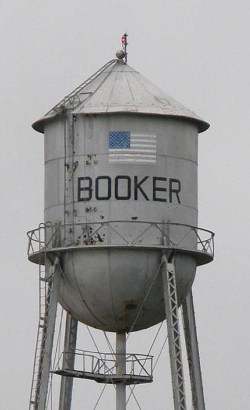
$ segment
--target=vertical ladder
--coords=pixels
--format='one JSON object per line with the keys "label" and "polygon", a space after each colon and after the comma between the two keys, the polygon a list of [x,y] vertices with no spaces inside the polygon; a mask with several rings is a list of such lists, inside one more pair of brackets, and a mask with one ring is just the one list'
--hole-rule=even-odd
{"label": "vertical ladder", "polygon": [[[74,226],[75,210],[74,201],[75,203],[74,194],[74,174],[77,167],[78,163],[74,161],[74,157],[75,135],[74,137],[75,118],[70,111],[65,110],[64,115],[64,193],[64,246],[72,245],[74,242]],[[74,367],[78,322],[68,313],[67,314],[64,343],[63,368],[73,369]],[[73,378],[67,377],[62,377],[61,381],[59,403],[59,410],[70,410],[71,404],[73,385]]]}
{"label": "vertical ladder", "polygon": [[163,268],[162,271],[165,307],[167,323],[168,333],[169,348],[171,371],[173,392],[174,404],[174,410],[186,410],[186,404],[184,380],[181,347],[179,326],[177,294],[176,289],[175,270],[174,263],[169,263],[165,254],[162,257],[162,264]]}
{"label": "vertical ladder", "polygon": [[43,349],[46,330],[46,312],[48,309],[47,302],[48,288],[48,284],[46,280],[45,269],[44,265],[39,264],[39,318],[37,334],[34,362],[33,366],[33,370],[31,390],[30,397],[29,410],[36,410],[39,399],[39,393],[41,374],[43,353]]}
{"label": "vertical ladder", "polygon": [[74,161],[74,125],[75,117],[71,113],[65,111],[64,114],[64,245],[71,245],[74,241],[74,216],[75,211],[74,206],[74,173],[78,163]]}
{"label": "vertical ladder", "polygon": [[[50,307],[51,294],[53,290],[53,272],[49,276],[48,271],[50,266],[46,257],[46,250],[45,248],[44,257],[44,264],[39,263],[39,317],[34,361],[33,370],[29,410],[36,410],[39,402],[40,390],[41,378],[43,366],[44,350]],[[40,242],[40,253],[42,250],[42,242]]]}
{"label": "vertical ladder", "polygon": [[45,265],[39,265],[39,320],[33,370],[32,382],[29,406],[29,410],[46,410],[47,406],[47,394],[49,383],[49,375],[52,349],[54,332],[59,284],[58,259],[57,257],[53,266],[51,266],[45,254]]}

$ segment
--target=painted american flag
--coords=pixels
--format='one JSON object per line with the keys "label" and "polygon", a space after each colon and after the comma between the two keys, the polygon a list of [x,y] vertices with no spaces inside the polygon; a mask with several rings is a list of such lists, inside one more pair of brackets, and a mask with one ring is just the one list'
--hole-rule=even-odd
{"label": "painted american flag", "polygon": [[109,162],[114,163],[139,163],[156,164],[156,143],[157,145],[156,135],[149,134],[145,133],[132,133],[129,131],[109,131]]}

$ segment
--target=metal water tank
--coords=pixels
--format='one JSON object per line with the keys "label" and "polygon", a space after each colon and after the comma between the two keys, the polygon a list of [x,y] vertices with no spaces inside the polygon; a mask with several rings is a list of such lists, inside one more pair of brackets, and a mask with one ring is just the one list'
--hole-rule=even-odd
{"label": "metal water tank", "polygon": [[198,134],[210,126],[189,110],[165,94],[127,64],[119,59],[108,63],[58,104],[45,116],[33,124],[35,130],[44,133],[45,139],[45,238],[47,255],[59,255],[63,269],[60,285],[60,304],[77,320],[100,329],[117,332],[134,331],[149,327],[163,320],[165,316],[160,265],[162,251],[167,249],[168,255],[175,257],[177,290],[179,303],[187,295],[193,282],[197,265],[209,262],[213,258],[206,246],[210,239],[210,232],[197,229],[197,154]]}

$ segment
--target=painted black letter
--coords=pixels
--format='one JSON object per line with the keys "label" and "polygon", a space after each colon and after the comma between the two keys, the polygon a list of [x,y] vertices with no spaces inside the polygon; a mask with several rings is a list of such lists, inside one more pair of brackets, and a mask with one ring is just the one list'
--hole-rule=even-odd
{"label": "painted black letter", "polygon": [[[100,176],[96,178],[95,185],[95,195],[97,200],[109,200],[111,197],[111,178],[108,176]],[[107,180],[107,195],[103,196],[99,195],[99,181],[101,181],[102,180]]]}
{"label": "painted black letter", "polygon": [[153,201],[158,201],[167,202],[166,198],[159,198],[156,196],[158,191],[165,192],[167,191],[167,188],[159,187],[157,185],[157,181],[167,181],[167,178],[163,177],[153,177]]}
{"label": "painted black letter", "polygon": [[[92,199],[92,178],[88,177],[79,177],[78,180],[78,201],[88,201]],[[82,181],[88,181],[88,186],[85,186],[85,183]],[[88,197],[85,197],[84,193],[87,192],[88,192]]]}
{"label": "painted black letter", "polygon": [[[169,181],[169,201],[172,202],[172,198],[173,192],[176,195],[178,203],[181,204],[181,203],[180,199],[179,194],[181,190],[181,183],[178,179],[174,179],[170,178]],[[173,186],[175,183],[177,186],[175,189]]]}
{"label": "painted black letter", "polygon": [[[115,199],[120,200],[127,200],[131,198],[131,180],[129,176],[122,175],[118,175],[115,179]],[[126,180],[127,182],[127,195],[119,195],[119,181],[121,180]]]}
{"label": "painted black letter", "polygon": [[149,201],[149,199],[145,192],[144,191],[141,187],[141,186],[148,178],[148,176],[146,176],[138,182],[138,178],[136,175],[134,178],[134,199],[137,200],[138,200],[138,190],[139,190],[146,200]]}

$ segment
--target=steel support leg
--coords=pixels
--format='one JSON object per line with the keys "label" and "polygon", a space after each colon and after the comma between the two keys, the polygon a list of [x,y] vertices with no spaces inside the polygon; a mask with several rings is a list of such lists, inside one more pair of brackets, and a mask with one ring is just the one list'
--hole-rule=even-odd
{"label": "steel support leg", "polygon": [[[116,336],[116,374],[119,376],[126,374],[126,334],[124,333],[117,333]],[[126,386],[125,384],[121,382],[122,383],[116,384],[116,410],[126,410]]]}
{"label": "steel support leg", "polygon": [[162,255],[162,261],[163,267],[162,271],[163,281],[164,297],[168,334],[169,350],[171,370],[174,405],[174,410],[186,410],[186,404],[184,382],[182,359],[180,337],[179,327],[178,310],[174,263],[168,263],[166,255]]}
{"label": "steel support leg", "polygon": [[193,406],[194,410],[205,410],[205,406],[203,390],[201,371],[199,354],[198,343],[196,328],[194,308],[193,302],[192,291],[191,291],[182,304],[183,318],[184,330],[186,345],[191,385],[192,393],[192,398]]}
{"label": "steel support leg", "polygon": [[40,360],[41,364],[39,391],[37,393],[37,401],[36,410],[46,410],[46,405],[50,373],[51,363],[51,359],[53,346],[53,342],[55,327],[56,315],[58,298],[58,294],[60,279],[60,270],[59,261],[57,257],[54,265],[52,268],[51,277],[49,286],[50,290],[48,297],[46,301],[47,306],[46,311],[46,317],[43,347]]}
{"label": "steel support leg", "polygon": [[[62,369],[74,369],[75,355],[78,322],[74,319],[72,317],[69,313],[67,313],[66,322],[65,332],[64,347],[63,360]],[[62,376],[61,381],[60,393],[59,406],[59,410],[70,410],[71,408],[72,393],[73,387],[73,377],[68,377]]]}

